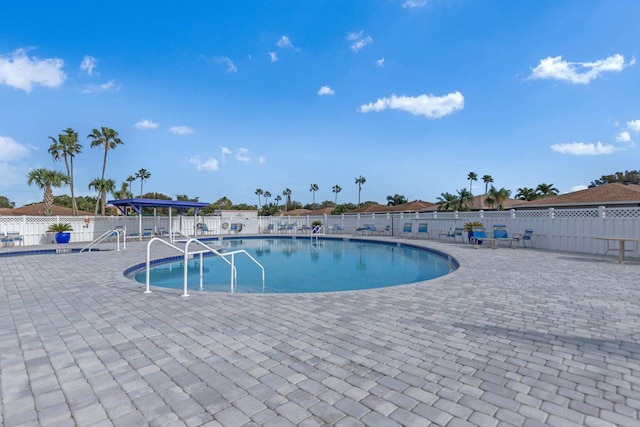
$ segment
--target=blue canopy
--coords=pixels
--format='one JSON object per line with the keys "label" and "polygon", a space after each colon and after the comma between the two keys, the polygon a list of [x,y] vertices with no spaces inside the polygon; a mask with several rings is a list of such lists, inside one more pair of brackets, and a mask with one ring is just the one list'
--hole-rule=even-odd
{"label": "blue canopy", "polygon": [[137,214],[141,214],[144,207],[157,208],[172,208],[178,211],[179,215],[183,215],[188,209],[194,209],[194,213],[196,216],[202,208],[209,206],[209,203],[200,202],[182,201],[156,199],[134,198],[129,199],[120,199],[108,201],[108,204],[115,206],[126,216],[126,208],[131,207]]}

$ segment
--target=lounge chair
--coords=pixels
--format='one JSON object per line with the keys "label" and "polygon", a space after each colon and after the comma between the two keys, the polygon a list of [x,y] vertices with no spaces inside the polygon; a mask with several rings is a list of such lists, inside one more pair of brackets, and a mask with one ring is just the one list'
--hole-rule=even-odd
{"label": "lounge chair", "polygon": [[274,224],[270,223],[272,224],[268,224],[266,228],[262,229],[263,233],[273,233],[275,228]]}
{"label": "lounge chair", "polygon": [[339,234],[343,232],[344,230],[342,226],[340,225],[334,225],[330,227],[329,230],[331,234]]}
{"label": "lounge chair", "polygon": [[391,231],[391,225],[386,225],[384,229],[385,230],[379,230],[378,234],[381,235],[390,235]]}
{"label": "lounge chair", "polygon": [[486,229],[483,227],[475,227],[472,231],[473,234],[470,240],[470,242],[476,250],[479,246],[485,242],[489,243],[489,244],[492,249],[496,249],[496,240],[487,236]]}
{"label": "lounge chair", "polygon": [[425,240],[429,238],[428,228],[428,224],[426,223],[419,223],[418,225],[418,229],[416,234],[416,238],[420,238],[420,236],[425,236]]}
{"label": "lounge chair", "polygon": [[526,249],[526,244],[527,240],[530,244],[530,247],[533,248],[532,237],[533,231],[532,229],[528,229],[522,234],[518,233],[513,235],[512,239],[514,244],[514,248],[515,248],[522,242],[523,245]]}
{"label": "lounge chair", "polygon": [[506,225],[493,225],[493,237],[496,242],[496,246],[500,242],[504,242],[508,243],[509,247],[513,247],[514,240],[508,237],[508,233],[507,230]]}
{"label": "lounge chair", "polygon": [[403,229],[401,233],[402,236],[407,235],[411,238],[413,237],[413,230],[412,223],[404,223]]}
{"label": "lounge chair", "polygon": [[158,236],[163,238],[165,237],[169,237],[169,233],[167,229],[163,227],[159,227],[157,232]]}
{"label": "lounge chair", "polygon": [[19,245],[23,245],[24,241],[23,236],[18,232],[10,231],[12,232],[8,232],[4,235],[0,236],[0,246],[7,246],[11,245],[12,246],[16,246],[16,242],[19,242]]}
{"label": "lounge chair", "polygon": [[443,237],[447,240],[451,239],[453,240],[455,236],[454,228],[452,227],[450,227],[448,231],[443,231],[438,234],[438,239],[443,238]]}
{"label": "lounge chair", "polygon": [[284,232],[287,233],[292,233],[295,231],[297,224],[298,223],[290,223],[286,225]]}
{"label": "lounge chair", "polygon": [[153,237],[154,237],[154,229],[152,228],[145,228],[143,229],[142,238],[145,239],[149,239]]}
{"label": "lounge chair", "polygon": [[460,241],[464,243],[464,237],[463,233],[464,229],[460,227],[456,227],[454,230],[454,239],[453,237],[454,242],[457,238],[460,238]]}
{"label": "lounge chair", "polygon": [[367,235],[371,234],[372,231],[377,231],[377,229],[371,224],[364,224],[363,226],[356,228],[355,232],[358,233],[358,232],[362,234],[363,235]]}
{"label": "lounge chair", "polygon": [[207,223],[199,223],[197,224],[196,225],[196,234],[200,234],[205,235],[211,234],[213,233],[209,230],[207,225],[205,224]]}

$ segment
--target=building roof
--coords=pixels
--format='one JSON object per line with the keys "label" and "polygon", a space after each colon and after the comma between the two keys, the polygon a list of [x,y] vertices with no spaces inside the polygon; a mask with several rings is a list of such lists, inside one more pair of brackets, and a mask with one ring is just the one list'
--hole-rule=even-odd
{"label": "building roof", "polygon": [[[8,208],[0,208],[0,215],[13,216],[23,215],[28,216],[44,216],[44,203],[41,202],[21,207],[12,209]],[[72,208],[54,205],[52,208],[52,216],[72,216]],[[79,210],[77,215],[82,216],[89,215],[93,216],[93,212],[81,211]]]}
{"label": "building roof", "polygon": [[126,214],[126,207],[131,207],[136,213],[141,214],[142,208],[147,207],[156,208],[175,208],[181,216],[187,210],[193,208],[196,214],[203,208],[209,206],[209,203],[185,201],[180,201],[157,199],[134,198],[132,199],[120,199],[108,201],[108,204],[116,207],[124,214]]}
{"label": "building roof", "polygon": [[516,209],[531,209],[557,207],[562,207],[566,208],[573,207],[600,206],[640,206],[640,185],[633,184],[610,183],[605,185],[589,188],[587,189],[520,203],[511,206]]}

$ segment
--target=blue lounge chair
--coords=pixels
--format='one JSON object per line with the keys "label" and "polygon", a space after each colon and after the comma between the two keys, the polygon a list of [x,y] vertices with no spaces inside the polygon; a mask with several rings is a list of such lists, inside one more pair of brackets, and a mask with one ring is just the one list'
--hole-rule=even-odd
{"label": "blue lounge chair", "polygon": [[12,232],[7,232],[6,235],[2,235],[0,238],[0,246],[7,246],[11,245],[12,246],[16,246],[16,242],[19,242],[19,245],[22,245],[24,242],[23,236],[18,232]]}
{"label": "blue lounge chair", "polygon": [[428,224],[426,223],[419,223],[418,226],[417,235],[416,233],[416,238],[420,238],[420,236],[424,236],[426,240],[427,239],[429,238],[428,228]]}
{"label": "blue lounge chair", "polygon": [[366,235],[371,234],[372,230],[372,227],[375,231],[375,226],[374,226],[370,224],[364,224],[364,225],[355,229],[355,232],[358,233],[358,232],[362,234],[362,235]]}
{"label": "blue lounge chair", "polygon": [[148,239],[152,238],[154,235],[154,229],[152,228],[144,228],[143,230],[142,237],[143,239],[147,238]]}
{"label": "blue lounge chair", "polygon": [[495,240],[497,245],[500,242],[504,242],[508,243],[509,247],[513,247],[514,241],[514,240],[509,238],[507,230],[506,225],[494,225],[493,228],[493,237]]}
{"label": "blue lounge chair", "polygon": [[338,234],[343,232],[344,231],[342,226],[340,225],[334,225],[329,228],[331,234]]}
{"label": "blue lounge chair", "polygon": [[522,242],[523,245],[526,249],[526,242],[528,241],[530,245],[531,248],[533,248],[532,237],[533,231],[532,229],[528,229],[526,230],[525,230],[524,234],[514,234],[512,238],[514,243],[514,248],[515,248]]}
{"label": "blue lounge chair", "polygon": [[460,238],[460,242],[464,242],[464,237],[463,233],[465,228],[457,227],[454,230],[454,241],[458,238]]}
{"label": "blue lounge chair", "polygon": [[274,232],[274,228],[275,228],[274,224],[270,223],[272,224],[268,224],[266,228],[263,229],[263,232],[266,233],[270,233]]}
{"label": "blue lounge chair", "polygon": [[489,244],[492,249],[496,249],[496,243],[495,239],[488,237],[486,231],[485,227],[477,227],[472,230],[473,235],[470,239],[470,242],[476,250],[479,246],[485,242],[489,243]]}
{"label": "blue lounge chair", "polygon": [[207,228],[209,227],[205,224],[207,223],[198,223],[196,226],[196,230],[197,234],[207,235],[213,233]]}
{"label": "blue lounge chair", "polygon": [[401,233],[402,236],[407,235],[411,238],[413,237],[413,230],[412,223],[404,223],[403,229]]}
{"label": "blue lounge chair", "polygon": [[438,235],[438,239],[443,238],[443,237],[447,240],[451,239],[452,241],[455,237],[454,227],[450,227],[448,231],[444,231],[439,233]]}

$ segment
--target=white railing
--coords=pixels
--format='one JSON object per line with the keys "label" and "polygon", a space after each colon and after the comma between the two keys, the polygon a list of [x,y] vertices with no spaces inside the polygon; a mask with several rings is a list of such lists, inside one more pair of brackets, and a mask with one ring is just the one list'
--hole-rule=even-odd
{"label": "white railing", "polygon": [[[212,253],[227,263],[230,267],[230,292],[235,292],[237,283],[237,270],[235,266],[235,254],[244,254],[259,267],[261,271],[262,287],[264,292],[265,280],[265,274],[264,267],[245,250],[239,250],[222,253],[215,249],[210,247],[199,240],[191,237],[185,244],[184,250],[175,245],[160,238],[152,238],[147,245],[146,272],[146,288],[144,293],[151,293],[150,286],[151,252],[151,245],[156,241],[161,242],[166,245],[183,254],[184,261],[183,286],[183,292],[182,297],[188,297],[188,263],[189,257],[199,256],[199,281],[200,290],[203,290],[203,253]],[[189,246],[193,243],[203,246],[204,250],[199,251],[189,252]],[[230,261],[227,257],[231,257]]]}
{"label": "white railing", "polygon": [[[379,230],[389,226],[391,236],[400,236],[404,222],[412,222],[416,230],[418,222],[427,222],[432,237],[451,228],[462,227],[467,221],[480,221],[489,230],[494,225],[506,225],[509,234],[522,233],[527,229],[534,229],[533,241],[536,248],[571,252],[602,254],[606,249],[606,242],[596,239],[603,236],[626,237],[640,237],[640,207],[628,207],[610,208],[598,208],[522,210],[458,212],[386,213],[303,216],[275,216],[242,219],[243,229],[240,235],[257,233],[261,230],[268,230],[271,223],[271,233],[278,233],[278,224],[296,223],[294,234],[300,226],[309,228],[314,221],[321,221],[325,230],[332,230],[339,225],[343,234],[350,234],[365,223],[374,224]],[[25,246],[53,243],[53,235],[46,231],[51,224],[62,222],[72,224],[71,242],[90,242],[105,232],[124,225],[129,230],[138,230],[141,222],[141,228],[167,229],[176,230],[185,237],[193,235],[197,222],[205,222],[210,230],[222,231],[221,223],[230,219],[216,216],[182,217],[173,217],[170,224],[167,216],[149,217],[91,217],[89,223],[85,223],[83,217],[26,217],[0,216],[0,233],[17,232],[23,236]]]}
{"label": "white railing", "polygon": [[126,231],[125,229],[114,229],[105,232],[100,236],[79,251],[83,252],[86,250],[90,251],[93,248],[98,244],[110,237],[116,236],[117,244],[117,251],[120,251],[120,240],[122,237],[123,243],[123,249],[126,249],[126,239],[125,235]]}

